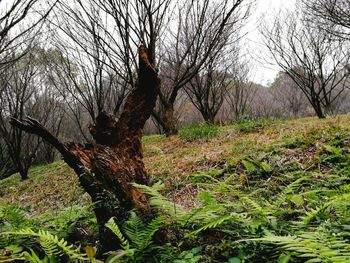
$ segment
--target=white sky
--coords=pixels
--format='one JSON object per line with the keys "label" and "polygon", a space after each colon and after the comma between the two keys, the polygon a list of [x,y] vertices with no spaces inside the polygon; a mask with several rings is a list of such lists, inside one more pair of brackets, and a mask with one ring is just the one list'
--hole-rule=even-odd
{"label": "white sky", "polygon": [[256,8],[252,10],[252,14],[250,20],[245,29],[247,33],[244,41],[244,45],[248,48],[247,52],[251,58],[253,69],[252,68],[253,73],[252,80],[258,83],[265,85],[272,82],[279,70],[278,66],[274,66],[268,65],[262,61],[267,59],[263,54],[262,49],[264,48],[261,42],[261,37],[258,32],[257,28],[261,20],[262,15],[266,16],[267,19],[271,18],[271,19],[275,16],[276,12],[282,8],[293,9],[297,0],[257,0]]}

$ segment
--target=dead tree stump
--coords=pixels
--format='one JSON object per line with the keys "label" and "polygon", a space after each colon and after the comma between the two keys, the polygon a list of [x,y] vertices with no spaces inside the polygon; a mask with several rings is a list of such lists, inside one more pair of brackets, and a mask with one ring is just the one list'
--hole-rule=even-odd
{"label": "dead tree stump", "polygon": [[39,136],[52,145],[62,154],[64,160],[76,173],[83,188],[91,197],[100,232],[101,251],[104,252],[118,248],[118,241],[105,227],[105,223],[112,217],[116,218],[118,225],[123,223],[131,209],[136,208],[146,215],[149,211],[147,198],[137,189],[133,187],[131,183],[148,184],[149,178],[144,168],[142,146],[141,142],[143,126],[151,114],[156,102],[160,81],[155,67],[148,59],[147,49],[141,45],[139,49],[139,63],[138,80],[132,92],[128,97],[118,122],[114,116],[105,112],[101,112],[95,121],[95,125],[90,126],[90,132],[96,143],[83,145],[73,143],[65,144],[61,142],[36,120],[29,117],[23,120],[12,119],[11,124],[20,129]]}

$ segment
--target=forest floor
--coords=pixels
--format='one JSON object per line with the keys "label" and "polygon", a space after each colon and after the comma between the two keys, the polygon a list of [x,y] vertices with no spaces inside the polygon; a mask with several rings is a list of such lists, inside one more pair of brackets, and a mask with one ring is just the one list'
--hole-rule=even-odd
{"label": "forest floor", "polygon": [[[346,217],[350,215],[349,202],[345,203],[337,196],[340,205],[323,207],[322,204],[334,199],[333,190],[337,190],[350,196],[350,189],[345,189],[350,180],[350,114],[322,119],[308,118],[284,121],[250,121],[219,127],[215,136],[208,138],[187,139],[180,136],[166,137],[162,135],[145,136],[143,140],[144,148],[144,161],[152,184],[163,183],[163,188],[160,192],[169,201],[180,206],[186,211],[199,211],[208,201],[223,205],[228,210],[219,212],[215,211],[211,214],[217,214],[216,222],[207,223],[208,229],[215,229],[215,235],[195,221],[186,231],[194,231],[197,236],[193,246],[184,242],[178,243],[179,252],[190,251],[195,247],[201,247],[200,251],[191,251],[194,261],[177,261],[186,262],[215,261],[220,262],[269,262],[268,259],[276,258],[277,262],[286,262],[294,257],[321,260],[311,262],[325,262],[322,257],[340,257],[340,261],[328,262],[343,262],[347,249],[350,254],[350,246],[338,248],[340,254],[329,255],[325,252],[312,252],[291,245],[292,241],[285,243],[277,238],[272,242],[284,245],[285,249],[279,250],[279,254],[268,246],[239,245],[233,248],[232,242],[241,238],[245,239],[262,238],[263,234],[257,232],[258,227],[264,233],[268,231],[275,235],[285,235],[295,222],[304,223],[302,230],[316,233],[320,227],[340,233],[345,225],[349,227]],[[48,165],[32,167],[29,172],[29,179],[22,183],[18,174],[0,181],[0,207],[19,206],[24,212],[30,223],[49,230],[73,243],[83,240],[86,244],[94,241],[96,237],[96,223],[91,211],[91,204],[89,198],[82,190],[75,175],[61,160]],[[251,221],[244,232],[236,232],[221,216],[244,214]],[[299,228],[287,233],[297,239],[306,234]],[[348,243],[349,235],[341,237]],[[207,241],[202,239],[204,235],[210,236]],[[323,225],[328,221],[333,221],[331,225]],[[251,225],[257,225],[252,231]],[[203,255],[196,258],[196,253]],[[306,262],[303,260],[291,262]]]}

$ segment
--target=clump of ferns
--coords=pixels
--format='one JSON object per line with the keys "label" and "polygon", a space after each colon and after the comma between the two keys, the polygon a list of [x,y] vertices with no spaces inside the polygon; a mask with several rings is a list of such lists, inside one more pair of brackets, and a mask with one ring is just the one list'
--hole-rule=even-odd
{"label": "clump of ferns", "polygon": [[265,237],[246,240],[242,240],[245,242],[260,242],[273,244],[280,250],[281,254],[288,254],[292,257],[305,259],[303,262],[350,262],[350,243],[341,237],[341,235],[327,231],[327,229],[321,227],[311,232],[300,232],[294,235],[283,236],[279,236],[272,234],[267,234]]}
{"label": "clump of ferns", "polygon": [[[58,237],[44,230],[35,231],[29,228],[23,229],[0,233],[2,237],[7,236],[13,236],[24,237],[28,239],[25,243],[15,244],[7,248],[12,252],[7,260],[13,260],[35,262],[57,262],[58,259],[63,259],[65,258],[71,262],[75,262],[81,260],[86,260],[84,254],[80,253],[80,248],[68,244],[65,240]],[[44,255],[44,260],[39,258]],[[39,247],[42,252],[40,254]],[[27,242],[28,240],[31,242]]]}
{"label": "clump of ferns", "polygon": [[[350,205],[348,201],[350,197],[350,189],[349,185],[345,185],[336,189],[320,189],[319,192],[326,196],[328,201],[323,203],[319,202],[317,206],[305,212],[289,231],[288,235],[278,235],[269,233],[264,237],[251,239],[246,241],[255,241],[274,244],[283,253],[288,253],[294,257],[302,258],[307,262],[350,262],[350,237],[349,233],[350,217]],[[306,195],[307,193],[302,193]]]}
{"label": "clump of ferns", "polygon": [[[30,227],[34,229],[38,229],[39,227],[37,222],[29,218],[26,213],[23,209],[16,205],[2,205],[0,208],[0,233],[8,232],[11,231],[15,231]],[[12,245],[27,243],[34,243],[27,237],[22,236],[6,235],[2,235],[0,239],[0,249]]]}
{"label": "clump of ferns", "polygon": [[153,239],[156,232],[163,228],[165,219],[163,216],[158,216],[153,219],[148,223],[144,223],[140,217],[136,213],[132,211],[128,220],[126,221],[121,230],[112,218],[107,222],[106,227],[110,229],[118,238],[120,242],[121,249],[115,252],[111,252],[109,257],[106,262],[157,262],[155,256],[162,248],[154,243]]}
{"label": "clump of ferns", "polygon": [[[269,200],[259,197],[255,191],[248,193],[241,191],[236,187],[230,185],[226,182],[212,178],[216,183],[208,184],[209,191],[201,192],[199,197],[203,206],[187,211],[179,205],[171,202],[161,195],[162,184],[158,183],[152,187],[138,186],[151,197],[150,201],[152,206],[164,212],[175,222],[180,225],[179,229],[188,229],[186,237],[195,237],[208,230],[214,229],[226,233],[226,237],[234,240],[247,238],[262,237],[267,233],[272,233],[283,241],[286,235],[293,235],[293,240],[302,241],[308,237],[315,243],[321,237],[309,236],[308,233],[313,233],[317,227],[325,227],[319,223],[329,219],[333,224],[328,228],[337,229],[336,234],[342,233],[337,237],[342,237],[341,243],[347,238],[343,229],[347,226],[350,211],[348,201],[350,197],[350,185],[338,186],[344,181],[340,179],[337,183],[333,182],[332,175],[328,177],[315,173],[300,173],[298,178],[294,179],[277,194]],[[226,198],[215,198],[224,192]],[[340,240],[336,239],[335,244]]]}
{"label": "clump of ferns", "polygon": [[[171,222],[178,225],[180,229],[187,230],[186,238],[187,238],[196,236],[202,232],[212,229],[217,229],[220,225],[222,230],[227,229],[227,225],[230,225],[232,229],[252,226],[254,222],[252,221],[253,217],[258,215],[265,218],[266,216],[260,206],[252,200],[242,197],[245,204],[251,208],[249,213],[247,212],[249,209],[242,210],[242,206],[238,206],[233,202],[219,202],[215,199],[214,195],[209,192],[202,192],[200,195],[200,199],[202,203],[202,207],[195,208],[190,211],[187,210],[180,205],[172,203],[158,192],[164,187],[161,183],[157,183],[152,187],[136,185],[147,194],[151,196],[150,201],[151,206],[163,212],[169,217]],[[266,217],[266,223],[268,220]]]}

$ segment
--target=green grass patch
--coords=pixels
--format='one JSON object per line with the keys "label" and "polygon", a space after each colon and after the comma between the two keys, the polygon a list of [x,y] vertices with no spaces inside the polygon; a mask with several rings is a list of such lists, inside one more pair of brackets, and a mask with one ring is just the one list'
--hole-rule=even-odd
{"label": "green grass patch", "polygon": [[238,121],[235,125],[235,129],[241,132],[253,132],[258,131],[264,128],[272,122],[269,121],[264,119],[254,120],[248,119],[250,120],[242,120]]}
{"label": "green grass patch", "polygon": [[218,132],[218,126],[210,124],[194,124],[180,130],[179,132],[179,136],[182,140],[189,141],[203,140],[207,140],[216,136],[217,136]]}
{"label": "green grass patch", "polygon": [[165,135],[161,135],[157,134],[155,135],[151,135],[143,136],[142,139],[142,143],[145,145],[154,143],[158,142],[162,142],[162,141],[166,140],[166,136]]}

